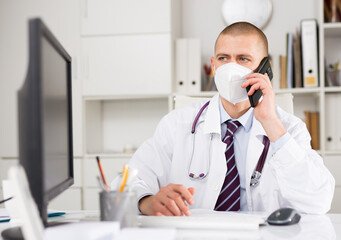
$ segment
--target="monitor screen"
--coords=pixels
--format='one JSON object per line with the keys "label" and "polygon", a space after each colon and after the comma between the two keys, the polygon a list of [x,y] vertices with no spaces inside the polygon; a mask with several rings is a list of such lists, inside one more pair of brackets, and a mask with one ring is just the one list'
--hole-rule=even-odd
{"label": "monitor screen", "polygon": [[73,184],[73,163],[72,120],[71,69],[71,58],[59,42],[40,19],[31,19],[29,22],[29,64],[27,76],[22,87],[18,92],[19,126],[19,161],[26,171],[32,195],[37,205],[44,224],[47,225],[47,206],[50,200],[61,193]]}
{"label": "monitor screen", "polygon": [[41,38],[41,55],[42,59],[41,64],[42,103],[43,145],[43,157],[45,166],[44,169],[44,191],[47,192],[69,177],[68,150],[68,120],[67,87],[67,63],[46,38]]}

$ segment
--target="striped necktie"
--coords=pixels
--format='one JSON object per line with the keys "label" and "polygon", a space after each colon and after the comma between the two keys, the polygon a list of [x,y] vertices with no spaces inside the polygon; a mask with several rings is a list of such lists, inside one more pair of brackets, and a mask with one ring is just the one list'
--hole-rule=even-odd
{"label": "striped necktie", "polygon": [[233,144],[233,134],[238,128],[241,124],[237,120],[232,121],[231,119],[226,122],[227,128],[226,134],[223,141],[227,146],[225,152],[226,162],[227,166],[227,170],[222,188],[216,203],[215,208],[216,211],[240,211],[240,181],[235,159],[234,149]]}

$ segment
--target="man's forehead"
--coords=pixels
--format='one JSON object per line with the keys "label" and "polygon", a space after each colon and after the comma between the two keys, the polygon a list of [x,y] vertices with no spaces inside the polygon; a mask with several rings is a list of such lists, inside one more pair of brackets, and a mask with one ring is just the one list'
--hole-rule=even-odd
{"label": "man's forehead", "polygon": [[220,36],[219,35],[215,48],[215,54],[217,55],[221,54],[246,55],[253,55],[255,51],[263,50],[262,49],[262,45],[258,36],[254,34],[247,34],[234,36],[225,34]]}

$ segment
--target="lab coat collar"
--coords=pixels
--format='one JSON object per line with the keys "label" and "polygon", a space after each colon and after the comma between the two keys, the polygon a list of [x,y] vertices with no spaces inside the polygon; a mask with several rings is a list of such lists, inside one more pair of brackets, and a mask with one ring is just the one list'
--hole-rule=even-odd
{"label": "lab coat collar", "polygon": [[211,98],[210,103],[207,108],[207,110],[204,118],[205,122],[204,129],[204,133],[216,133],[220,135],[221,133],[220,119],[219,102],[219,94],[217,94]]}
{"label": "lab coat collar", "polygon": [[[250,129],[252,125],[253,119],[253,111],[254,109],[250,107],[249,110],[240,117],[238,119],[234,119],[239,121],[242,127],[244,127],[244,128],[247,133]],[[221,125],[230,119],[232,119],[226,111],[223,106],[220,98],[218,98],[219,102],[220,118],[220,123]]]}
{"label": "lab coat collar", "polygon": [[[219,105],[219,94],[216,94],[216,95],[212,97],[206,111],[206,114],[199,119],[199,121],[205,121],[204,129],[204,133],[218,133],[220,136],[221,132],[220,114]],[[261,124],[253,115],[252,127],[251,132],[251,136],[256,137],[260,142],[262,145],[263,136],[267,134],[266,133]]]}

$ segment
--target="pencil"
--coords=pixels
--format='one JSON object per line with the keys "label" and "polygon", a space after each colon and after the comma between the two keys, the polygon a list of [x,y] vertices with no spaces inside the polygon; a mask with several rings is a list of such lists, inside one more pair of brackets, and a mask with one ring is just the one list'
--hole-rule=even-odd
{"label": "pencil", "polygon": [[99,168],[102,178],[102,179],[107,191],[109,191],[109,187],[107,183],[105,178],[103,169],[100,161],[99,156],[96,156],[97,161]]}
{"label": "pencil", "polygon": [[129,172],[127,164],[125,164],[123,170],[122,175],[122,179],[120,187],[119,192],[123,192],[126,184]]}

